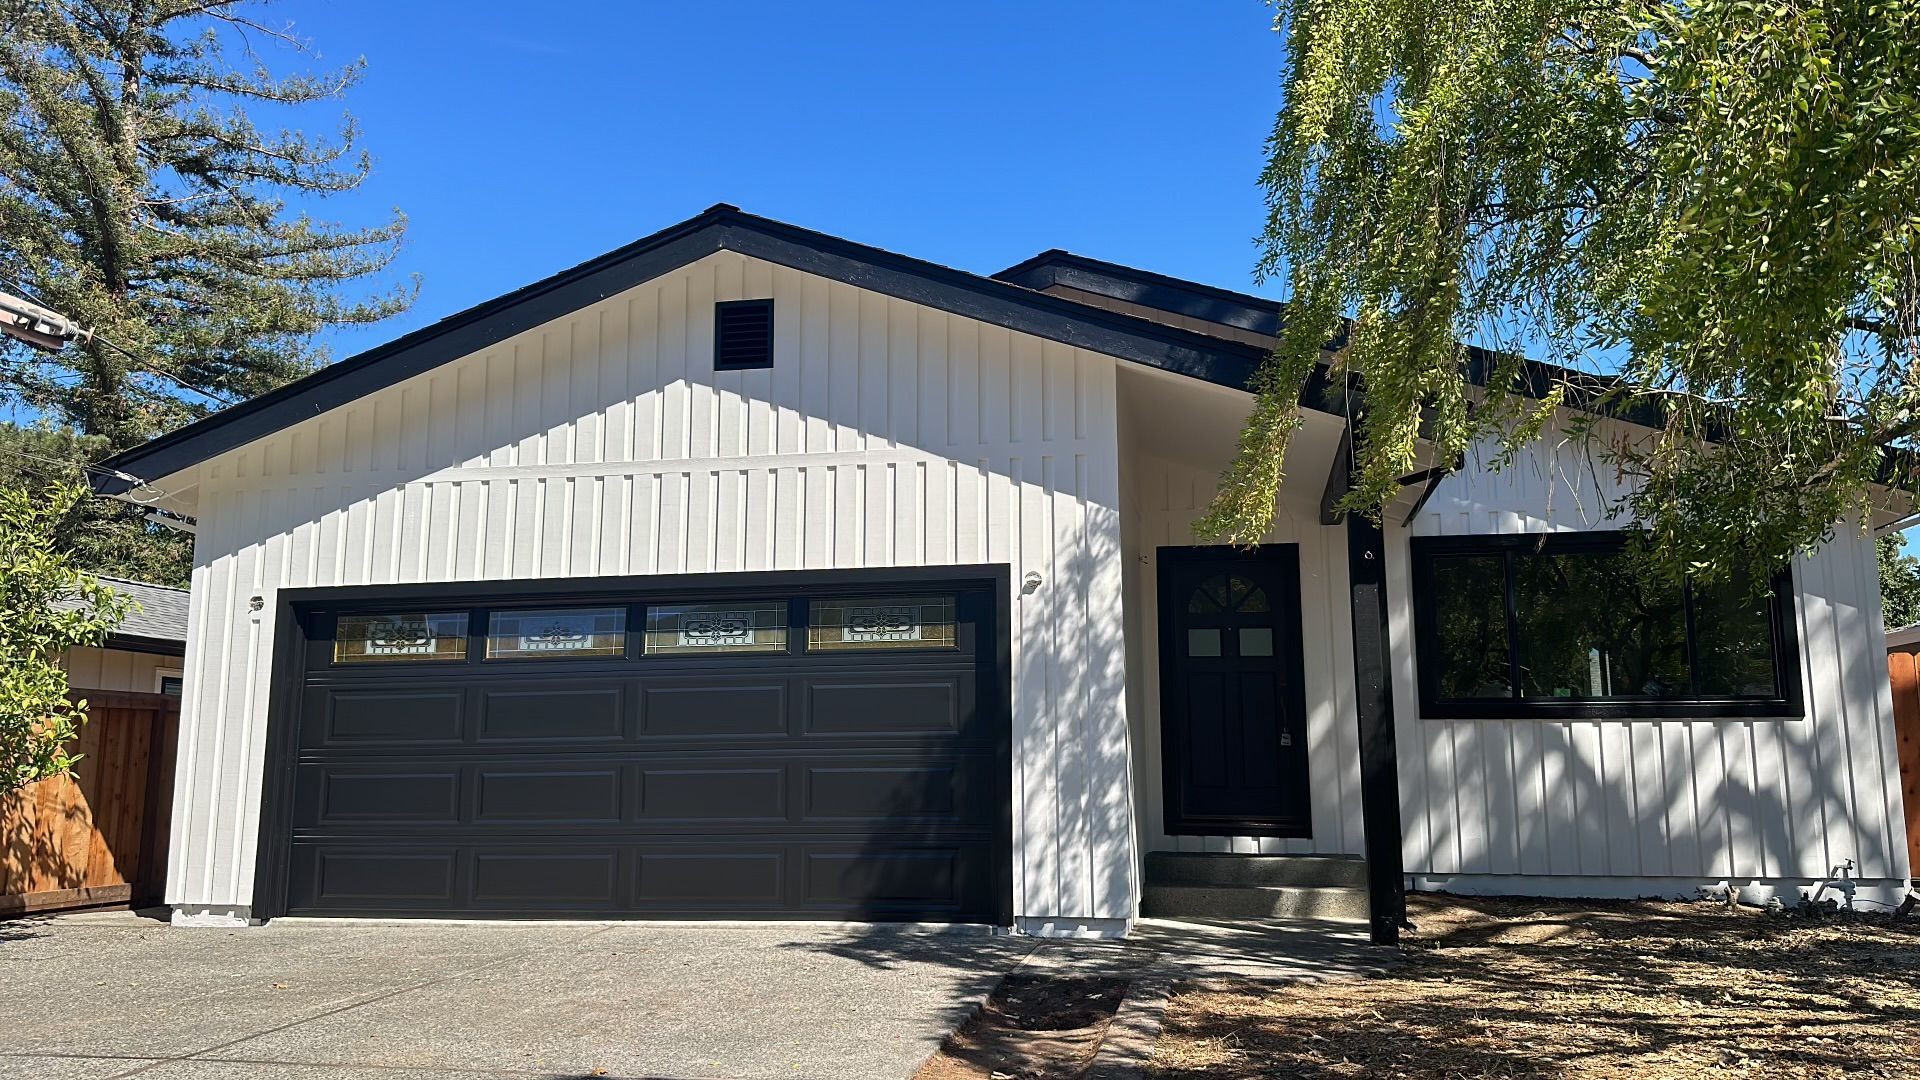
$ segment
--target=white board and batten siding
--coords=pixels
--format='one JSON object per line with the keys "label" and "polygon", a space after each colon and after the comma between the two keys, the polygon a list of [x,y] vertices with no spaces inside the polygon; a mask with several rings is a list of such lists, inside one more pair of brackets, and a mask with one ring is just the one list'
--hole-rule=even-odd
{"label": "white board and batten siding", "polygon": [[[245,908],[252,896],[275,599],[279,588],[499,579],[1001,563],[1012,567],[1015,911],[1030,928],[1066,932],[1123,928],[1137,896],[1123,690],[1114,360],[724,251],[648,283],[221,456],[197,470],[199,516],[180,770],[167,901],[188,907]],[[775,365],[769,370],[714,372],[711,341],[715,300],[775,298]],[[1032,571],[1044,582],[1031,596],[1017,586]]]}
{"label": "white board and batten siding", "polygon": [[1155,749],[1138,755],[1139,831],[1146,850],[1256,854],[1360,855],[1365,851],[1359,788],[1358,728],[1354,720],[1352,637],[1344,528],[1320,525],[1317,490],[1307,497],[1308,483],[1285,486],[1272,526],[1261,542],[1298,545],[1312,836],[1305,838],[1168,835],[1165,830],[1164,778],[1161,769],[1161,720],[1157,549],[1213,543],[1194,534],[1192,524],[1207,512],[1220,471],[1126,450],[1128,491],[1125,535],[1129,561],[1127,596],[1129,623],[1128,710],[1135,719],[1136,745]]}
{"label": "white board and batten siding", "polygon": [[1591,896],[1693,895],[1700,886],[1730,886],[1757,900],[1778,893],[1788,902],[1851,859],[1862,897],[1897,900],[1911,871],[1905,849],[1873,541],[1856,527],[1837,526],[1832,541],[1794,564],[1796,627],[1806,706],[1805,719],[1605,720],[1428,720],[1420,718],[1409,586],[1409,537],[1621,528],[1604,510],[1621,495],[1613,469],[1590,443],[1551,431],[1504,472],[1469,466],[1443,482],[1409,528],[1388,528],[1393,681],[1407,871],[1419,886],[1466,892]]}

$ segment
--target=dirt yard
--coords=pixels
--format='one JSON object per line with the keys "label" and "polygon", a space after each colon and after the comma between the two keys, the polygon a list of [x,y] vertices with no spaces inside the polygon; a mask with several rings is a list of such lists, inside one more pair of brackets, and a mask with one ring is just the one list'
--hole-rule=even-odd
{"label": "dirt yard", "polygon": [[1706,904],[1481,900],[1427,895],[1408,898],[1417,930],[1409,939],[1405,966],[1383,977],[1280,989],[1249,987],[1181,987],[1169,1003],[1153,1075],[1162,1078],[1339,1077],[1471,1078],[1726,1077],[1920,1077],[1920,912],[1898,922],[1886,915],[1813,919]]}
{"label": "dirt yard", "polygon": [[1083,1074],[1091,1063],[1128,986],[1124,979],[1016,973],[1003,978],[978,1014],[949,1038],[942,1047],[915,1075],[913,1080],[991,1080],[1014,1077],[1024,1080],[1070,1080]]}

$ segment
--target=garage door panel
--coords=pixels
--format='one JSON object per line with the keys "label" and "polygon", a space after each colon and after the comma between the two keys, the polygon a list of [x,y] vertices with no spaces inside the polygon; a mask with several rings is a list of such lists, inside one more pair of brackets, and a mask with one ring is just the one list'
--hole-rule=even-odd
{"label": "garage door panel", "polygon": [[442,687],[432,689],[401,687],[359,690],[312,688],[305,695],[305,716],[319,718],[303,726],[303,746],[318,747],[408,743],[417,744],[444,744],[461,742],[466,696],[459,690]]}
{"label": "garage door panel", "polygon": [[877,677],[850,679],[843,676],[822,676],[805,679],[806,711],[804,730],[807,734],[842,736],[964,734],[963,715],[971,712],[964,690],[972,673],[957,672],[945,675],[909,679]]}
{"label": "garage door panel", "polygon": [[959,849],[891,849],[876,846],[850,850],[809,850],[805,856],[803,904],[831,908],[861,907],[923,911],[950,911],[964,908],[962,854]]}
{"label": "garage door panel", "polygon": [[618,742],[623,736],[623,691],[619,684],[580,687],[576,682],[573,686],[538,686],[523,688],[478,687],[480,703],[476,739],[480,743],[578,741]]}
{"label": "garage door panel", "polygon": [[478,767],[474,768],[476,800],[471,820],[475,824],[519,825],[532,824],[617,825],[622,821],[622,771],[615,768],[578,766],[561,768],[524,766],[516,767]]}
{"label": "garage door panel", "polygon": [[564,850],[476,848],[471,857],[470,901],[477,907],[565,910],[606,910],[618,906],[619,852],[613,848]]}
{"label": "garage door panel", "polygon": [[788,819],[788,767],[782,762],[751,769],[729,764],[687,766],[684,759],[675,759],[675,764],[639,768],[640,807],[637,815],[642,822],[692,824],[730,822],[781,822]]}
{"label": "garage door panel", "polygon": [[296,845],[292,864],[295,905],[292,911],[315,910],[422,909],[443,910],[455,904],[459,858],[452,847]]}
{"label": "garage door panel", "polygon": [[871,758],[853,762],[830,758],[802,764],[803,786],[802,821],[837,823],[843,827],[856,824],[877,825],[917,822],[988,825],[993,821],[987,762],[961,759],[899,760]]}
{"label": "garage door panel", "polygon": [[785,737],[789,731],[787,681],[709,675],[702,678],[648,678],[641,684],[640,731],[641,738],[695,738],[703,740],[728,737]]}
{"label": "garage door panel", "polygon": [[781,847],[722,850],[642,850],[636,854],[633,890],[635,908],[673,911],[690,907],[735,911],[743,909],[775,910],[787,904],[784,888],[788,877],[786,848]]}
{"label": "garage door panel", "polygon": [[296,783],[300,818],[322,825],[335,824],[406,822],[411,823],[431,822],[455,824],[461,820],[460,798],[461,777],[459,768],[393,766],[316,765],[302,767]]}

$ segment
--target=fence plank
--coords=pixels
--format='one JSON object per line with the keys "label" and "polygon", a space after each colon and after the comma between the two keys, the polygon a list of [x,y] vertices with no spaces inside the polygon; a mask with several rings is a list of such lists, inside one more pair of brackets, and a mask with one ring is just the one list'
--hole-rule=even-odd
{"label": "fence plank", "polygon": [[84,756],[72,776],[51,779],[0,797],[0,915],[150,899],[161,894],[174,748],[178,717],[178,699],[150,694],[88,692],[90,715],[72,749]]}
{"label": "fence plank", "polygon": [[1898,649],[1888,653],[1889,672],[1892,689],[1900,775],[1912,872],[1920,876],[1920,653]]}

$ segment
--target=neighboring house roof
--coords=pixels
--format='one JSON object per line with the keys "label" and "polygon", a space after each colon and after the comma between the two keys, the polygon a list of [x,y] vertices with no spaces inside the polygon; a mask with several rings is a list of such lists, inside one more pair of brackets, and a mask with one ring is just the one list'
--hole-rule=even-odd
{"label": "neighboring house roof", "polygon": [[[332,365],[281,388],[236,405],[101,462],[93,481],[96,490],[110,496],[188,467],[393,384],[481,350],[719,251],[729,250],[908,301],[1242,390],[1269,354],[1265,348],[1166,325],[760,217],[721,203],[694,217],[621,248]],[[1302,396],[1302,405],[1332,412],[1324,381],[1316,380]]]}
{"label": "neighboring house roof", "polygon": [[1904,647],[1909,645],[1920,644],[1920,623],[1887,630],[1885,635],[1886,645],[1890,648]]}
{"label": "neighboring house roof", "polygon": [[[98,579],[116,592],[134,600],[139,607],[127,615],[111,634],[107,643],[108,647],[120,646],[151,651],[179,651],[184,648],[188,626],[189,592],[185,590],[125,579],[102,576]],[[55,608],[72,611],[82,606],[79,600],[56,601]]]}

